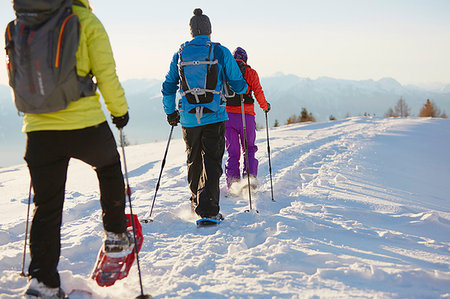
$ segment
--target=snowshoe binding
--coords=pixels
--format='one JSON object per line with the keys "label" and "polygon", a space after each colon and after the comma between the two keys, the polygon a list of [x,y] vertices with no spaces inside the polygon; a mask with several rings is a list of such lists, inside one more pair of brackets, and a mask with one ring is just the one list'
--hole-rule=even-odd
{"label": "snowshoe binding", "polygon": [[206,216],[201,218],[196,221],[197,226],[199,227],[208,226],[212,226],[220,224],[223,219],[224,221],[224,218],[221,213],[216,214],[218,215],[212,216]]}

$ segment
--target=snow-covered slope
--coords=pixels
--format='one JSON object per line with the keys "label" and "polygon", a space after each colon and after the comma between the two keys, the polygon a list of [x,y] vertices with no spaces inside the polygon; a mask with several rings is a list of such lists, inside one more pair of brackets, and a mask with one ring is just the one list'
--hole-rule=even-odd
{"label": "snow-covered slope", "polygon": [[[247,198],[221,197],[221,208],[226,220],[216,228],[196,228],[190,211],[186,178],[184,143],[180,138],[171,142],[166,164],[152,217],[154,222],[143,225],[145,241],[140,256],[145,293],[149,293],[158,298],[174,297],[187,298],[350,298],[437,298],[450,296],[450,166],[450,120],[418,118],[390,119],[356,117],[339,121],[292,125],[270,130],[270,140],[275,203],[271,201],[265,131],[257,132],[260,189],[252,198],[259,213],[243,211],[249,207]],[[128,278],[109,288],[99,288],[89,277],[101,240],[102,229],[95,173],[88,166],[74,160],[70,163],[62,235],[62,254],[60,264],[63,288],[68,292],[74,288],[82,288],[94,292],[94,298],[133,298],[139,294],[137,267],[133,267]],[[0,169],[0,298],[16,298],[25,290],[26,280],[18,275],[21,269],[29,179],[25,164]],[[142,219],[150,208],[166,142],[153,143],[127,147],[126,152],[134,210]],[[223,177],[221,182],[223,194],[225,182]]]}

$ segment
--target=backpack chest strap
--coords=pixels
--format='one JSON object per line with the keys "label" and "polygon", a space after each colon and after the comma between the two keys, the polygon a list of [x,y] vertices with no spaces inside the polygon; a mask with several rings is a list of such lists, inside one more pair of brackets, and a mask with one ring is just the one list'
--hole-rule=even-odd
{"label": "backpack chest strap", "polygon": [[186,62],[182,61],[178,64],[182,67],[192,65],[213,65],[218,63],[218,60],[216,59],[212,61],[190,61]]}

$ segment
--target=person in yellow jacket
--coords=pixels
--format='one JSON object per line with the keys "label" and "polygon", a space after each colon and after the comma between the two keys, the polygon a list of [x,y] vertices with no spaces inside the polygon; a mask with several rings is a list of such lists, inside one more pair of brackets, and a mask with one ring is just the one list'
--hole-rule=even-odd
{"label": "person in yellow jacket", "polygon": [[[65,109],[51,113],[39,114],[24,113],[23,132],[27,134],[27,140],[25,157],[30,173],[35,196],[34,201],[35,206],[30,235],[30,243],[31,261],[28,269],[30,282],[25,295],[31,297],[38,295],[47,298],[63,298],[63,292],[60,287],[60,279],[57,269],[60,253],[60,233],[67,171],[69,160],[74,157],[87,163],[96,171],[100,187],[100,198],[105,233],[104,250],[114,252],[124,250],[131,246],[131,236],[126,231],[125,200],[125,189],[119,154],[115,140],[102,110],[98,92],[93,92],[91,96],[81,98],[71,102]],[[78,76],[84,77],[90,73],[94,77],[115,125],[121,130],[128,122],[128,107],[123,89],[117,77],[113,55],[108,36],[102,24],[92,12],[88,0],[76,0],[72,6],[73,12],[78,16],[80,24],[80,40],[76,55]]]}

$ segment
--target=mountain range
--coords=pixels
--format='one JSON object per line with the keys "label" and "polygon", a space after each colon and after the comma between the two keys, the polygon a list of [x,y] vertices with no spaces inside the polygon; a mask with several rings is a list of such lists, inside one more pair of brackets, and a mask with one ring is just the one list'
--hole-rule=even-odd
{"label": "mountain range", "polygon": [[[349,80],[324,77],[313,79],[278,73],[274,76],[261,78],[261,83],[267,99],[271,104],[272,108],[268,115],[268,123],[270,127],[277,121],[280,125],[285,124],[288,118],[293,115],[299,115],[303,107],[313,114],[317,121],[327,121],[332,114],[338,120],[349,116],[370,115],[382,116],[402,97],[409,107],[411,116],[417,115],[427,99],[432,100],[443,111],[450,114],[450,83],[437,89],[432,87],[427,89],[411,85],[403,85],[392,78],[383,78],[379,80]],[[130,122],[125,131],[127,139],[131,144],[143,143],[167,139],[169,131],[169,127],[166,122],[161,103],[161,80],[151,79],[132,79],[123,82],[130,108]],[[0,162],[0,167],[10,165],[21,162],[25,138],[21,131],[21,120],[12,102],[10,88],[4,85],[0,85],[0,148],[2,155]],[[256,107],[256,119],[259,127],[265,127],[264,113]],[[175,130],[174,138],[181,138],[180,130]]]}

